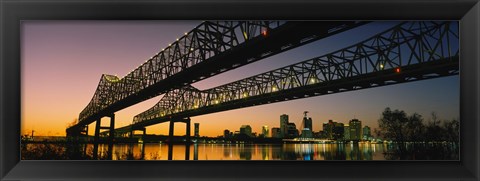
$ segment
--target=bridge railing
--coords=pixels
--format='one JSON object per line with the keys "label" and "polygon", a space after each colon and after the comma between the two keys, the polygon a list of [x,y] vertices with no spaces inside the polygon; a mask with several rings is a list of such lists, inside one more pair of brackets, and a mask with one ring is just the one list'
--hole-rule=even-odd
{"label": "bridge railing", "polygon": [[210,89],[201,91],[193,87],[188,86],[169,92],[152,108],[134,117],[133,124],[169,116],[179,113],[209,107],[262,95],[282,93],[282,91],[328,83],[332,81],[350,78],[372,73],[389,71],[401,73],[403,67],[435,61],[458,61],[459,47],[458,22],[415,21],[417,22],[403,22],[362,42],[328,54],[247,78]]}

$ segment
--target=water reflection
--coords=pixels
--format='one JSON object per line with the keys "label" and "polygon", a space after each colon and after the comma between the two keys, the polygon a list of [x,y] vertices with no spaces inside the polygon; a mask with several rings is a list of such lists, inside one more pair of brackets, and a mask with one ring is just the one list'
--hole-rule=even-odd
{"label": "water reflection", "polygon": [[[384,153],[388,151],[388,146],[381,144],[297,144],[205,144],[175,145],[147,143],[145,144],[118,144],[113,146],[113,160],[126,160],[130,159],[141,160],[189,160],[193,157],[193,160],[385,160]],[[104,157],[103,153],[107,150],[108,145],[99,145],[100,157]]]}
{"label": "water reflection", "polygon": [[[104,144],[100,144],[95,148],[94,144],[80,145],[73,147],[67,147],[65,154],[58,159],[95,159],[94,149],[97,149],[97,154],[96,159],[107,160],[396,160],[400,159],[413,160],[458,160],[458,147],[453,144],[423,144],[419,145],[413,144],[406,146],[407,150],[400,152],[397,145],[391,144],[352,143],[326,144],[179,144],[173,145],[157,143],[131,143],[129,144],[116,144],[112,145]],[[35,147],[35,143],[27,146],[31,147]],[[60,144],[56,147],[62,147]]]}

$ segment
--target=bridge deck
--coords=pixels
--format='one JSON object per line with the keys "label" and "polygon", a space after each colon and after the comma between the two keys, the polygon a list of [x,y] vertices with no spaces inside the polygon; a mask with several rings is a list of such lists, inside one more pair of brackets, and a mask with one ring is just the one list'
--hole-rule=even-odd
{"label": "bridge deck", "polygon": [[[259,35],[252,38],[248,38],[243,43],[236,45],[232,44],[230,49],[222,49],[224,52],[216,52],[217,54],[188,66],[186,65],[181,68],[170,73],[161,80],[156,80],[148,86],[142,85],[132,84],[136,89],[127,95],[122,95],[125,93],[118,93],[117,87],[108,87],[104,88],[103,92],[115,92],[112,94],[99,96],[105,99],[105,101],[98,100],[95,102],[107,103],[107,105],[99,106],[91,102],[87,108],[83,111],[77,124],[67,129],[67,133],[82,131],[83,127],[103,117],[108,116],[117,111],[167,92],[209,77],[247,64],[314,41],[319,39],[324,38],[367,23],[368,22],[358,22],[346,21],[344,22],[287,22],[276,28],[268,31],[268,35],[264,36]],[[143,70],[144,78],[154,77],[150,75],[156,74],[155,70],[150,70],[153,72],[145,72],[148,70]],[[162,67],[159,65],[155,68],[158,72],[175,65],[171,62],[168,66]],[[142,74],[140,70],[135,70],[133,74]],[[117,78],[112,77],[113,82],[122,81]],[[181,61],[186,57],[177,57],[177,61]],[[159,58],[153,57],[148,63]],[[208,50],[202,51],[205,55]],[[120,92],[125,92],[124,87]],[[123,80],[127,80],[128,74]],[[92,110],[88,111],[90,105]],[[179,52],[181,48],[177,48]],[[102,76],[107,78],[110,76]]]}
{"label": "bridge deck", "polygon": [[123,131],[131,129],[140,129],[144,127],[168,121],[175,118],[181,118],[246,107],[301,98],[389,85],[453,75],[457,75],[459,71],[458,40],[458,29],[450,23],[446,22],[441,23],[435,22],[416,22],[412,23],[403,23],[360,43],[329,54],[234,82],[207,90],[201,91],[189,86],[169,92],[159,103],[152,108],[136,116],[132,125],[117,129],[117,131]]}

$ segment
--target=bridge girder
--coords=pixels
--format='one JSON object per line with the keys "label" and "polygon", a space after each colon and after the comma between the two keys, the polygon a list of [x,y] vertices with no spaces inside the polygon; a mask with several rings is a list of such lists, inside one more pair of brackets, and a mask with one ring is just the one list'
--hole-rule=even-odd
{"label": "bridge girder", "polygon": [[232,109],[313,96],[380,86],[458,74],[459,68],[458,27],[452,22],[420,21],[416,22],[404,22],[357,44],[345,48],[325,55],[227,84],[206,90],[199,90],[189,85],[169,92],[152,108],[134,117],[131,127],[143,127],[167,121],[175,117],[187,117]]}
{"label": "bridge girder", "polygon": [[367,23],[350,21],[340,22],[294,22],[272,21],[219,21],[213,22],[205,21],[151,58],[122,78],[111,75],[102,75],[94,95],[89,103],[79,115],[79,122],[66,130],[73,133],[79,127],[87,125],[96,120],[132,105],[156,96],[217,74],[261,59],[305,44],[361,25]]}

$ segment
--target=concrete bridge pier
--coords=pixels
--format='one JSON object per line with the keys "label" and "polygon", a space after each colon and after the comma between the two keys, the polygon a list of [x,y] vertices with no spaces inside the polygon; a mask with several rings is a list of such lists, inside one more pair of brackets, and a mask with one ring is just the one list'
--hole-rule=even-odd
{"label": "concrete bridge pier", "polygon": [[146,136],[146,128],[143,128],[142,131],[142,140],[145,144]]}
{"label": "concrete bridge pier", "polygon": [[145,127],[141,130],[143,131],[142,138],[143,144],[142,142],[141,149],[141,159],[143,160],[145,157],[145,150],[146,140],[145,142],[146,138],[146,129]]}
{"label": "concrete bridge pier", "polygon": [[[191,144],[189,143],[185,143],[185,160],[190,160],[190,148]],[[172,160],[173,158],[173,149],[174,145],[172,144],[168,144],[168,160]],[[194,153],[194,157],[197,161],[198,159],[198,150],[195,150],[198,148],[195,148],[194,151],[195,155]]]}
{"label": "concrete bridge pier", "polygon": [[96,122],[95,132],[94,141],[93,155],[93,159],[98,159],[98,148],[100,141],[100,134],[101,130],[109,130],[107,144],[108,142],[108,148],[107,155],[110,160],[113,158],[113,152],[114,132],[115,114],[112,114],[108,117],[110,117],[110,126],[106,127],[102,127],[101,124],[101,118],[99,118]]}
{"label": "concrete bridge pier", "polygon": [[100,135],[100,131],[101,119],[98,119],[96,122],[94,137],[94,142],[93,155],[93,159],[98,159],[98,144]]}
{"label": "concrete bridge pier", "polygon": [[189,160],[190,156],[190,143],[186,142],[188,143],[185,143],[185,151],[186,149],[185,154],[185,160]]}
{"label": "concrete bridge pier", "polygon": [[174,134],[174,126],[175,122],[181,122],[186,123],[186,127],[185,142],[187,147],[186,152],[185,159],[188,160],[189,158],[189,150],[191,139],[191,133],[190,135],[191,129],[191,119],[189,118],[178,118],[180,119],[175,118],[173,119],[171,119],[169,123],[169,130],[168,149],[168,160],[172,160],[173,156],[173,152]]}
{"label": "concrete bridge pier", "polygon": [[84,141],[83,148],[83,156],[86,157],[87,155],[87,143],[89,142],[88,133],[89,127],[87,124],[84,129],[84,134],[85,132],[84,137],[85,137],[83,141]]}
{"label": "concrete bridge pier", "polygon": [[196,142],[194,145],[194,160],[198,160],[198,145]]}
{"label": "concrete bridge pier", "polygon": [[186,139],[185,141],[189,143],[191,140],[191,119],[189,118],[182,118],[180,119],[174,119],[170,120],[169,131],[169,142],[172,143],[174,138],[174,123],[177,122],[181,122],[186,123]]}

